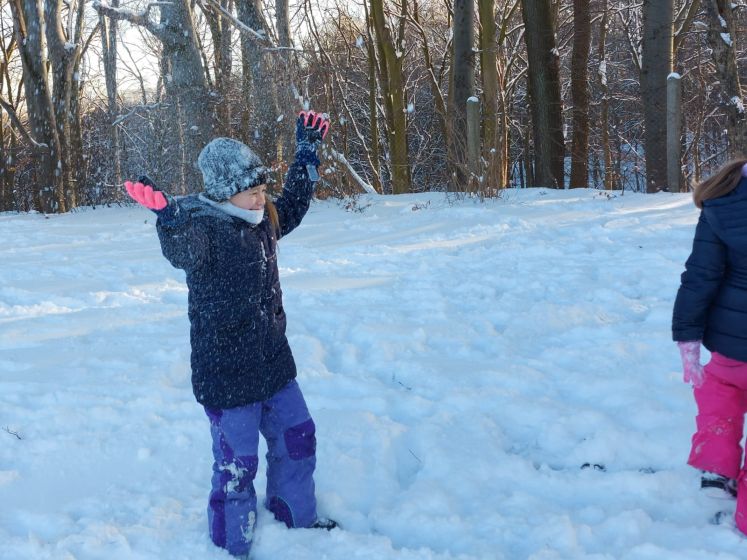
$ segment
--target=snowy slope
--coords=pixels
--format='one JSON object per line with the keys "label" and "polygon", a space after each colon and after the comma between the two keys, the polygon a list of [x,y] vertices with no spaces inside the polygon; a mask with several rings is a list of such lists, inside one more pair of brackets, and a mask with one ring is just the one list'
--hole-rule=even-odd
{"label": "snowy slope", "polygon": [[[364,213],[348,213],[332,202],[314,204],[301,227],[280,243],[280,264],[290,341],[299,367],[299,379],[318,427],[317,489],[321,513],[338,519],[345,531],[288,530],[261,510],[254,552],[255,559],[450,559],[738,559],[747,555],[747,543],[732,526],[707,523],[715,511],[735,507],[700,495],[697,474],[685,464],[694,423],[691,390],[680,381],[678,354],[670,338],[671,308],[698,214],[687,195],[608,195],[592,190],[552,191],[535,189],[508,192],[501,201],[449,201],[440,194],[363,198]],[[229,559],[209,542],[205,512],[212,461],[207,417],[191,395],[184,277],[161,257],[151,212],[135,207],[90,210],[59,216],[0,214],[0,429],[0,489],[0,560],[41,559]],[[262,461],[256,487],[262,499],[265,484]],[[606,464],[606,472],[580,465]]]}

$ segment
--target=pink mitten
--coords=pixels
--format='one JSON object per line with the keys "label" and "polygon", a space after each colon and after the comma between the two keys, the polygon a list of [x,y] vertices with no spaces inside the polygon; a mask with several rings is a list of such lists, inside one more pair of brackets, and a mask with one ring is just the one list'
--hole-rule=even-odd
{"label": "pink mitten", "polygon": [[149,209],[156,211],[164,209],[169,204],[161,191],[154,191],[151,186],[147,186],[140,182],[134,183],[127,181],[124,184],[128,193],[135,201]]}
{"label": "pink mitten", "polygon": [[679,348],[684,372],[683,379],[684,383],[691,383],[693,387],[700,387],[704,379],[704,372],[703,367],[700,362],[700,356],[701,340],[695,340],[697,341],[677,342]]}

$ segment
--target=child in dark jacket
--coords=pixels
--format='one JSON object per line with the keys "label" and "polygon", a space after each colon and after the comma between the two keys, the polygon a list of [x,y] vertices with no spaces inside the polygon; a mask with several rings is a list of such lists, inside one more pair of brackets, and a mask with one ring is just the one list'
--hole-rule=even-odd
{"label": "child in dark jacket", "polygon": [[289,527],[316,527],[332,529],[334,522],[317,518],[313,476],[315,465],[315,426],[296,380],[296,368],[286,335],[286,318],[282,302],[276,251],[277,240],[298,226],[309,207],[319,162],[315,150],[329,129],[329,120],[312,112],[302,112],[297,120],[295,160],[288,171],[283,191],[274,204],[265,197],[267,171],[258,157],[244,144],[228,138],[213,139],[202,151],[197,161],[204,178],[204,193],[173,199],[152,188],[148,181],[124,184],[132,198],[157,213],[157,229],[163,253],[173,266],[185,270],[188,289],[188,312],[190,323],[192,386],[197,401],[203,405],[210,421],[214,459],[212,485],[208,508],[211,541],[235,556],[248,556],[256,521],[257,501],[253,483],[258,467],[259,432],[265,437],[268,446],[266,508]]}
{"label": "child in dark jacket", "polygon": [[[686,263],[673,311],[673,337],[680,349],[685,381],[693,384],[698,414],[688,463],[702,471],[701,487],[717,487],[729,495],[737,496],[736,523],[741,532],[747,533],[747,465],[743,466],[741,443],[747,402],[747,160],[730,162],[697,187],[694,194],[694,201],[701,211],[695,234],[692,252]],[[700,348],[702,343],[711,353],[711,359],[705,367],[700,365]]]}

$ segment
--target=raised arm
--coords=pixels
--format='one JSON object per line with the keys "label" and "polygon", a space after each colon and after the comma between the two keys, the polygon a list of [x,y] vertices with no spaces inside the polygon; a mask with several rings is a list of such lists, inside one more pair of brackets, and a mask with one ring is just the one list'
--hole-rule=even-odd
{"label": "raised arm", "polygon": [[298,226],[308,210],[315,188],[316,182],[319,178],[317,168],[320,163],[317,154],[317,148],[328,132],[330,124],[328,119],[311,111],[307,112],[302,111],[297,118],[296,129],[296,150],[294,160],[287,173],[282,194],[275,202],[278,213],[281,237],[289,233]]}
{"label": "raised arm", "polygon": [[143,206],[153,211],[157,216],[157,230],[163,254],[175,268],[191,271],[202,265],[206,260],[209,253],[209,240],[206,234],[193,224],[188,212],[181,209],[177,201],[159,190],[154,190],[152,181],[146,176],[142,176],[136,183],[125,181],[125,187],[131,198]]}

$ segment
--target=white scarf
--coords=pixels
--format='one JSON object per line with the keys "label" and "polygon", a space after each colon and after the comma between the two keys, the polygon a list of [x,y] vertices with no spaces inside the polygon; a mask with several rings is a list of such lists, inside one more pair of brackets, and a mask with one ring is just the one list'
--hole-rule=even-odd
{"label": "white scarf", "polygon": [[201,194],[200,195],[200,199],[228,214],[239,218],[253,225],[259,224],[263,220],[265,209],[253,210],[244,209],[232,204],[230,201],[216,202]]}

